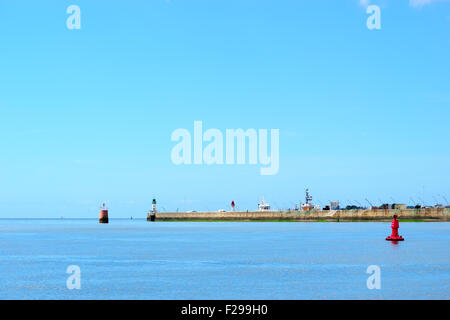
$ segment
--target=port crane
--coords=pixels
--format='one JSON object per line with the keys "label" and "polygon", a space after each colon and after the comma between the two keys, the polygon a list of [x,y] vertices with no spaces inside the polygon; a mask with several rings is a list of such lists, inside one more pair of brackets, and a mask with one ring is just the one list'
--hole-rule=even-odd
{"label": "port crane", "polygon": [[422,204],[423,208],[425,206],[424,203],[423,198],[422,198],[418,196],[417,199],[419,204]]}
{"label": "port crane", "polygon": [[441,195],[438,196],[442,197],[445,201],[447,206],[448,204],[449,206],[449,203],[445,197]]}
{"label": "port crane", "polygon": [[432,196],[435,202],[435,205],[439,205],[439,202],[435,196],[434,195]]}
{"label": "port crane", "polygon": [[363,207],[359,201],[355,200],[354,201],[361,207],[359,208],[363,208]]}

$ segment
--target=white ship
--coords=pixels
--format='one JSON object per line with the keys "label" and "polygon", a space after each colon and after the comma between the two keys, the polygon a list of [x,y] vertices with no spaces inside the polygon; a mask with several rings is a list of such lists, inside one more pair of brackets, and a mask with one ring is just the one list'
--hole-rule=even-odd
{"label": "white ship", "polygon": [[305,190],[306,198],[306,203],[302,204],[304,203],[301,204],[301,209],[304,211],[309,211],[314,209],[314,207],[311,202],[312,200],[312,196],[309,195],[309,189],[307,189]]}
{"label": "white ship", "polygon": [[264,197],[262,197],[262,201],[259,205],[258,203],[258,210],[261,211],[270,211],[270,204],[266,203],[265,204]]}

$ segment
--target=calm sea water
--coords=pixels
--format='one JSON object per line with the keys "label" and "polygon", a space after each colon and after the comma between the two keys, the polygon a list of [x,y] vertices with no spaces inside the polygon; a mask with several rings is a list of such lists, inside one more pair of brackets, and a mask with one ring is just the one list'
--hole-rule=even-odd
{"label": "calm sea water", "polygon": [[[390,223],[305,223],[235,222],[225,223],[165,222],[149,223],[144,220],[111,220],[108,225],[99,225],[96,220],[0,220],[0,299],[450,299],[450,223],[401,223],[400,230],[406,241],[395,244],[383,240],[390,232]],[[81,270],[81,290],[68,290],[66,285],[68,265],[78,265]],[[381,290],[368,290],[366,283],[369,276],[366,272],[368,265],[378,265],[381,269]]]}

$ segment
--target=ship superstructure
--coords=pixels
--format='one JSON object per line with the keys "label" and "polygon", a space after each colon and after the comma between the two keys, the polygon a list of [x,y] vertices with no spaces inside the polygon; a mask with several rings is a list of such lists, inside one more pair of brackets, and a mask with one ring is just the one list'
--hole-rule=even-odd
{"label": "ship superstructure", "polygon": [[312,197],[309,193],[309,189],[306,189],[305,191],[305,195],[306,203],[302,203],[301,205],[301,209],[304,211],[309,211],[314,209],[314,207],[312,203]]}
{"label": "ship superstructure", "polygon": [[266,203],[265,204],[264,197],[262,197],[262,201],[259,205],[258,203],[258,210],[261,211],[270,211],[270,204]]}

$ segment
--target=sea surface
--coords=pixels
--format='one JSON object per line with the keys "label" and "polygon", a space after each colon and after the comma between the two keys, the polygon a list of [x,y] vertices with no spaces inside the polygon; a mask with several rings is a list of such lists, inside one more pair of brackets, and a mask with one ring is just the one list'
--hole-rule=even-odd
{"label": "sea surface", "polygon": [[[390,232],[390,223],[382,222],[335,223],[239,222],[147,222],[143,220],[112,220],[106,225],[101,225],[95,220],[25,220],[3,219],[0,223],[0,299],[450,299],[450,223],[404,222],[400,224],[400,233],[407,240],[396,244],[384,240]],[[65,272],[71,264],[80,267],[80,289],[67,289],[67,279],[72,275]],[[367,280],[371,275],[366,272],[370,265],[379,266],[381,289],[368,289]]]}

